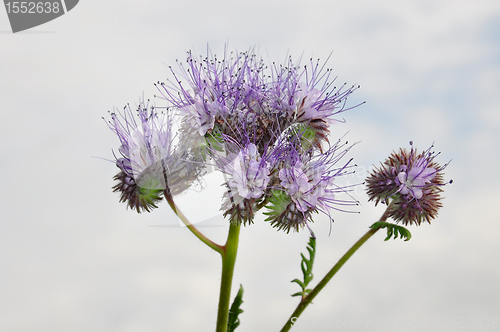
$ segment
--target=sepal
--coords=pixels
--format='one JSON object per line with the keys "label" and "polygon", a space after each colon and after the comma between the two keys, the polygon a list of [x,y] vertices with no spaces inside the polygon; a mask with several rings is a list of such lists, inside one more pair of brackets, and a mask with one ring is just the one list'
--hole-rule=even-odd
{"label": "sepal", "polygon": [[207,146],[212,149],[219,152],[223,152],[224,150],[224,140],[222,136],[222,134],[219,129],[214,128],[214,129],[209,132],[206,133],[205,136]]}
{"label": "sepal", "polygon": [[139,186],[132,177],[128,175],[125,172],[121,171],[113,178],[119,182],[113,188],[113,192],[120,192],[120,202],[127,202],[129,207],[136,210],[139,213],[145,211],[150,212],[152,209],[157,208],[157,203],[162,200],[163,189],[158,188],[157,184],[144,186]]}
{"label": "sepal", "polygon": [[253,219],[256,211],[257,211],[258,201],[253,198],[249,199],[243,199],[241,202],[232,204],[223,214],[223,216],[228,218],[230,222],[239,225],[243,224],[244,226],[249,225],[253,223]]}
{"label": "sepal", "polygon": [[268,198],[268,203],[266,207],[268,211],[262,213],[268,216],[264,221],[270,221],[272,226],[280,230],[286,231],[287,233],[292,229],[298,232],[301,228],[305,226],[307,217],[310,216],[310,211],[304,212],[299,211],[289,195],[284,190],[271,190],[271,194]]}

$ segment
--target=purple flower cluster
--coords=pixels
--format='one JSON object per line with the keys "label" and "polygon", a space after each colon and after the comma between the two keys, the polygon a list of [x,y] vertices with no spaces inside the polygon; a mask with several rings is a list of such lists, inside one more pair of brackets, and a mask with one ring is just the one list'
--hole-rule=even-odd
{"label": "purple flower cluster", "polygon": [[272,146],[286,128],[294,124],[301,124],[314,130],[316,143],[326,138],[330,124],[340,120],[333,117],[349,108],[344,107],[346,99],[357,87],[347,88],[345,84],[337,89],[330,80],[331,72],[311,60],[309,66],[300,67],[289,58],[287,66],[280,66],[273,63],[270,68],[252,52],[226,54],[222,60],[209,54],[206,58],[198,60],[188,51],[187,58],[187,69],[180,65],[180,75],[171,70],[177,82],[159,83],[157,86],[162,96],[174,106],[182,118],[182,132],[193,140],[196,132],[200,137],[215,131],[232,138],[233,142],[245,145],[252,143],[256,145],[261,154],[267,146]]}
{"label": "purple flower cluster", "polygon": [[[228,53],[221,59],[211,55],[198,59],[188,52],[187,67],[180,66],[180,74],[173,73],[176,82],[160,83],[156,86],[163,97],[173,105],[181,119],[181,139],[185,147],[205,142],[210,155],[218,167],[227,177],[227,191],[221,208],[233,222],[251,223],[256,211],[265,206],[272,224],[287,231],[304,227],[312,212],[322,211],[328,215],[335,204],[355,204],[355,200],[342,201],[335,196],[348,189],[333,185],[334,178],[345,174],[350,166],[348,162],[334,172],[333,166],[346,151],[341,152],[338,144],[323,151],[328,142],[329,125],[340,120],[334,117],[347,109],[345,105],[346,99],[357,87],[347,88],[345,84],[337,89],[330,79],[331,71],[322,67],[319,62],[310,61],[309,65],[301,67],[289,58],[286,65],[278,65],[274,63],[269,66],[252,51],[241,53]],[[291,211],[296,215],[295,222],[285,222],[284,217]]]}
{"label": "purple flower cluster", "polygon": [[432,151],[432,147],[419,154],[410,141],[412,146],[410,151],[402,149],[397,153],[393,153],[388,159],[371,173],[366,180],[367,192],[370,200],[374,200],[377,205],[380,201],[388,205],[388,216],[406,225],[415,223],[419,226],[423,220],[429,222],[437,216],[438,210],[442,206],[440,194],[445,183],[442,172],[447,165],[441,166],[434,161],[437,154]]}
{"label": "purple flower cluster", "polygon": [[[204,166],[213,165],[226,176],[227,191],[220,207],[233,223],[252,223],[256,211],[264,207],[272,225],[287,231],[304,227],[314,211],[328,214],[339,205],[357,204],[354,199],[341,200],[338,195],[351,190],[336,183],[335,179],[351,171],[350,160],[338,167],[334,166],[350,149],[338,143],[331,145],[327,138],[331,124],[342,120],[336,116],[349,109],[345,107],[346,99],[358,87],[334,86],[330,70],[311,59],[308,65],[301,66],[290,58],[285,65],[267,64],[252,51],[241,53],[227,53],[220,59],[208,53],[207,57],[198,59],[188,51],[186,66],[179,65],[180,71],[172,70],[174,80],[156,84],[162,98],[169,102],[169,116],[160,117],[156,112],[149,113],[143,108],[139,108],[140,125],[135,123],[129,110],[122,116],[125,126],[117,120],[117,115],[112,115],[111,128],[120,136],[122,157],[116,160],[121,171],[116,178],[120,183],[114,189],[122,193],[121,199],[137,210],[153,208],[155,204],[146,204],[136,197],[145,197],[136,182],[147,174],[149,188],[153,178],[159,183],[151,189],[171,189],[172,171],[186,169],[189,180],[178,190],[183,190],[201,174]],[[170,116],[178,119],[179,130],[174,146]],[[135,188],[130,192],[129,182],[134,182]],[[154,201],[161,198],[153,195]]]}

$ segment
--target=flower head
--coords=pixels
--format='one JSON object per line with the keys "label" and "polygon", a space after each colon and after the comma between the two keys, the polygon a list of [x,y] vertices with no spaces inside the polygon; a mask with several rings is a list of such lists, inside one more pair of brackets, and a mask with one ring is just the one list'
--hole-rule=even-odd
{"label": "flower head", "polygon": [[301,67],[293,62],[291,57],[287,66],[274,67],[274,75],[279,87],[276,91],[277,97],[277,103],[276,107],[283,109],[294,122],[305,124],[310,128],[314,130],[315,135],[314,144],[320,147],[319,142],[327,138],[330,125],[339,122],[343,122],[343,119],[336,119],[335,116],[359,105],[348,108],[345,107],[347,97],[360,86],[354,86],[348,87],[346,82],[339,87],[334,86],[335,78],[330,78],[332,71],[323,67],[318,60],[315,63],[311,58],[308,65]]}
{"label": "flower head", "polygon": [[261,156],[254,144],[250,143],[242,148],[236,153],[229,153],[227,158],[220,158],[216,161],[221,165],[222,172],[227,176],[226,186],[228,190],[225,194],[221,208],[224,212],[224,216],[231,215],[230,219],[234,222],[251,223],[254,215],[254,210],[257,210],[256,203],[261,200],[267,190],[270,179],[270,165],[265,155]]}
{"label": "flower head", "polygon": [[374,200],[377,205],[380,201],[389,205],[389,216],[406,225],[415,223],[419,226],[423,220],[429,222],[436,217],[439,209],[442,205],[440,194],[444,185],[442,172],[447,165],[441,166],[434,161],[437,154],[432,151],[432,147],[419,154],[410,141],[412,146],[410,151],[402,149],[397,153],[393,153],[381,166],[373,171],[366,180],[367,192],[370,200]]}
{"label": "flower head", "polygon": [[167,190],[173,195],[186,189],[197,178],[201,171],[194,163],[188,163],[187,151],[176,152],[173,143],[172,123],[168,112],[158,113],[153,107],[149,108],[147,104],[142,103],[138,106],[136,115],[127,104],[123,112],[111,113],[111,120],[108,125],[117,135],[121,144],[119,151],[121,156],[116,158],[116,165],[121,171],[113,178],[119,182],[112,189],[121,193],[120,202],[128,202],[128,206],[138,212],[150,210],[157,207],[157,202],[161,200],[163,191]]}
{"label": "flower head", "polygon": [[251,143],[239,152],[238,155],[233,158],[230,164],[225,165],[227,173],[230,174],[230,179],[228,182],[232,200],[236,199],[240,201],[243,199],[258,198],[263,195],[269,181],[269,166],[267,162],[259,156],[256,146]]}
{"label": "flower head", "polygon": [[[169,101],[177,110],[183,122],[187,124],[202,136],[212,131],[216,123],[227,134],[242,136],[241,127],[233,128],[239,125],[243,125],[252,120],[251,114],[257,114],[261,112],[265,96],[265,85],[262,81],[262,73],[263,62],[258,60],[254,53],[250,52],[226,54],[224,58],[220,60],[210,54],[205,58],[198,59],[189,51],[186,59],[187,67],[180,66],[180,75],[172,71],[177,84],[176,85],[161,83],[156,86],[164,99]],[[182,77],[186,81],[181,81]],[[187,85],[182,83],[187,81]]]}
{"label": "flower head", "polygon": [[330,214],[332,210],[343,210],[338,206],[347,205],[356,205],[357,201],[351,197],[347,199],[340,198],[352,190],[352,186],[345,186],[335,183],[336,179],[352,173],[351,159],[341,166],[335,166],[348,151],[350,147],[346,148],[339,141],[323,153],[308,154],[300,155],[297,151],[286,149],[287,155],[282,168],[278,171],[279,184],[275,185],[269,198],[270,204],[266,205],[269,211],[264,213],[270,216],[266,219],[275,227],[288,231],[292,229],[298,230],[306,226],[308,220],[312,221],[312,213],[321,212],[332,218]]}

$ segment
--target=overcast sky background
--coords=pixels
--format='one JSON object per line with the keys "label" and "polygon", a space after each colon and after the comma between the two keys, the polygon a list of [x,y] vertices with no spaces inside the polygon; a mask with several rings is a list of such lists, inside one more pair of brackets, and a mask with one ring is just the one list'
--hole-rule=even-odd
{"label": "overcast sky background", "polygon": [[[24,32],[12,34],[5,9],[0,9],[0,172],[2,179],[0,194],[0,331],[211,331],[215,329],[221,263],[218,254],[205,247],[185,228],[181,228],[165,202],[151,214],[137,214],[118,201],[118,194],[110,192],[117,169],[113,163],[98,158],[110,159],[119,142],[102,119],[108,111],[137,103],[142,95],[153,100],[155,82],[169,78],[168,66],[183,59],[188,48],[203,55],[208,43],[213,52],[221,55],[225,45],[243,52],[253,46],[269,59],[283,60],[286,54],[325,59],[333,52],[328,65],[338,76],[338,82],[362,85],[349,100],[351,106],[365,100],[366,104],[344,114],[346,122],[332,127],[332,140],[346,134],[350,142],[362,141],[348,153],[360,167],[357,177],[348,180],[361,182],[366,170],[412,140],[417,148],[425,149],[434,142],[442,164],[452,159],[444,177],[455,182],[445,188],[444,206],[434,224],[411,228],[413,238],[408,242],[397,240],[383,242],[384,234],[377,234],[359,250],[308,308],[292,331],[358,330],[363,331],[459,331],[459,318],[470,328],[500,319],[499,207],[500,81],[500,2],[496,0],[365,1],[274,0],[238,1],[104,1],[86,0],[60,18]],[[305,251],[309,232],[287,234],[274,230],[260,218],[252,226],[242,229],[232,294],[241,283],[245,289],[240,331],[279,331],[299,301],[289,296],[299,288],[289,280],[300,277],[300,253]],[[383,207],[374,207],[359,189],[360,214],[336,214],[331,230],[327,218],[319,216],[312,227],[318,239],[314,285],[383,212]],[[217,213],[216,203],[206,209],[202,203],[219,196],[215,187],[201,193],[190,192],[178,201],[187,214],[202,206],[205,215],[215,217],[199,224],[202,231],[219,242],[224,242],[228,225]]]}

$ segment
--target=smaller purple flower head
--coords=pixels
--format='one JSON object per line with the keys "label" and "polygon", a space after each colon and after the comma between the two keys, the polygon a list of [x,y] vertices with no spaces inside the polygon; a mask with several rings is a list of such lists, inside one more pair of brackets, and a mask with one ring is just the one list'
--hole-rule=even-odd
{"label": "smaller purple flower head", "polygon": [[227,157],[222,157],[217,159],[218,166],[227,177],[226,185],[228,189],[224,196],[221,210],[225,211],[224,215],[231,215],[231,221],[236,222],[251,223],[255,212],[257,209],[256,204],[264,195],[267,189],[270,178],[270,166],[266,156],[261,156],[256,146],[252,143],[249,143],[237,152],[230,152]]}
{"label": "smaller purple flower head", "polygon": [[434,161],[435,157],[439,154],[432,151],[433,146],[419,154],[410,141],[412,146],[410,151],[402,149],[397,153],[393,153],[380,167],[371,172],[366,180],[367,193],[370,201],[374,200],[376,205],[380,202],[388,205],[389,216],[406,225],[415,223],[419,226],[423,220],[429,222],[437,216],[438,210],[442,207],[440,194],[444,185],[453,181],[445,183],[443,179],[443,170],[448,164],[441,166]]}
{"label": "smaller purple flower head", "polygon": [[119,182],[113,187],[115,192],[120,192],[120,202],[127,202],[129,207],[139,212],[150,210],[157,207],[157,203],[162,199],[163,191],[168,190],[172,195],[187,189],[200,172],[182,158],[174,149],[173,143],[172,124],[168,110],[164,112],[158,112],[147,104],[141,103],[134,113],[128,104],[122,112],[110,113],[111,119],[108,124],[110,128],[118,137],[121,144],[119,149],[120,157],[116,157],[116,165],[121,171],[113,178]]}
{"label": "smaller purple flower head", "polygon": [[[203,137],[213,129],[216,123],[227,126],[226,120],[230,120],[229,127],[234,123],[241,123],[241,118],[250,113],[260,112],[264,92],[261,72],[264,64],[258,60],[253,51],[239,53],[225,53],[224,57],[220,59],[208,52],[207,57],[198,59],[191,52],[187,52],[186,67],[179,65],[180,73],[176,73],[172,70],[173,75],[176,82],[160,83],[157,87],[163,98],[176,108],[184,123]],[[233,128],[225,128],[234,135],[238,131]]]}
{"label": "smaller purple flower head", "polygon": [[259,154],[256,147],[252,142],[244,148],[232,159],[231,163],[225,166],[226,170],[226,173],[230,175],[228,183],[231,195],[231,199],[238,200],[254,198],[258,198],[262,196],[266,188],[269,181],[269,165]]}
{"label": "smaller purple flower head", "polygon": [[290,121],[303,124],[314,130],[315,136],[314,142],[317,147],[320,140],[326,140],[329,133],[329,128],[331,124],[345,121],[334,117],[344,112],[358,106],[346,107],[346,101],[349,95],[356,90],[360,86],[354,86],[348,87],[346,83],[338,87],[334,85],[336,77],[331,77],[332,72],[331,69],[325,69],[325,63],[320,63],[319,58],[316,62],[311,59],[307,65],[301,66],[290,58],[287,66],[274,67],[274,75],[279,87],[276,91],[278,101],[276,107],[281,108],[286,112]]}

